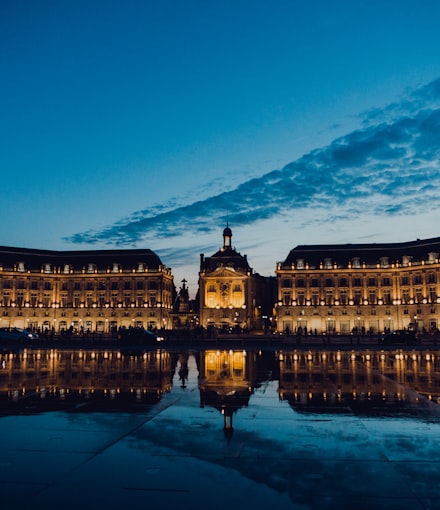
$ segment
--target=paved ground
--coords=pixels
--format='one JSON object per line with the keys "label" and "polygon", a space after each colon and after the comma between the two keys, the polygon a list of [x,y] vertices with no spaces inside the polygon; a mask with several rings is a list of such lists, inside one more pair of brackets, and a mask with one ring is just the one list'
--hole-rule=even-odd
{"label": "paved ground", "polygon": [[269,379],[254,391],[248,405],[234,413],[234,434],[228,439],[224,432],[224,419],[218,410],[210,406],[201,407],[195,363],[190,356],[188,385],[183,389],[176,380],[171,391],[155,405],[148,406],[141,412],[98,412],[92,403],[75,403],[65,410],[4,416],[0,419],[0,505],[1,510],[83,509],[190,509],[217,510],[285,508],[320,510],[337,509],[440,510],[440,419],[438,405],[427,402],[420,408],[411,405],[397,414],[381,413],[366,415],[354,414],[349,406],[337,412],[298,412],[286,401],[280,401],[277,392],[278,382]]}

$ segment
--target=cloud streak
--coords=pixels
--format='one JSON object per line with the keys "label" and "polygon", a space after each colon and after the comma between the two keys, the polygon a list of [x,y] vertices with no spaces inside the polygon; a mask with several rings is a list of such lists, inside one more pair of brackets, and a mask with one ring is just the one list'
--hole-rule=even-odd
{"label": "cloud streak", "polygon": [[[356,218],[365,213],[384,216],[393,216],[401,214],[416,214],[425,210],[428,203],[431,209],[440,210],[440,79],[411,92],[400,101],[379,109],[371,110],[362,115],[361,128],[338,138],[327,146],[312,151],[282,168],[244,182],[233,189],[192,203],[184,204],[179,200],[140,211],[105,228],[78,233],[65,240],[75,243],[122,245],[132,245],[156,239],[170,239],[191,233],[196,235],[210,233],[228,221],[234,227],[253,224],[259,221],[292,215],[305,227],[311,219],[324,222],[335,221],[340,218]],[[322,215],[316,215],[317,210],[322,211]]]}

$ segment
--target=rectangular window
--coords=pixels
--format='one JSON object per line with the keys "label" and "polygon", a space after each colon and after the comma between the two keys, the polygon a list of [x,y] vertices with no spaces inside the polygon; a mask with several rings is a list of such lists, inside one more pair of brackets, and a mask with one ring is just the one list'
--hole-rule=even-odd
{"label": "rectangular window", "polygon": [[22,307],[24,303],[24,296],[23,292],[18,292],[16,298],[16,302],[17,306]]}
{"label": "rectangular window", "polygon": [[340,294],[340,302],[342,305],[346,305],[348,302],[347,295],[347,291],[345,290],[341,290],[339,294]]}
{"label": "rectangular window", "polygon": [[350,321],[348,320],[342,320],[340,321],[341,333],[347,334],[351,332],[350,325]]}
{"label": "rectangular window", "polygon": [[378,333],[379,331],[379,320],[377,319],[370,319],[369,324],[369,328],[371,333]]}
{"label": "rectangular window", "polygon": [[436,283],[436,274],[434,273],[430,273],[428,276],[428,283]]}
{"label": "rectangular window", "polygon": [[414,284],[419,285],[422,283],[422,276],[419,274],[415,275],[414,276]]}

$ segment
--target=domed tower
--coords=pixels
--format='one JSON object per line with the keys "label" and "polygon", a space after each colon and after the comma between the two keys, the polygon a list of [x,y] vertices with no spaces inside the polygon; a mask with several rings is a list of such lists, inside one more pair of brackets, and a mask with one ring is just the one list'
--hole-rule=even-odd
{"label": "domed tower", "polygon": [[227,224],[226,228],[223,231],[223,250],[230,249],[232,248],[232,231]]}

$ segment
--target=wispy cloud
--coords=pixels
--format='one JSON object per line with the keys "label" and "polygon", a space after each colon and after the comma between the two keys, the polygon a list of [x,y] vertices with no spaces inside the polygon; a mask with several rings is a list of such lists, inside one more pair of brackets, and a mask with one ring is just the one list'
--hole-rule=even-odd
{"label": "wispy cloud", "polygon": [[323,212],[320,220],[315,213],[312,220],[326,222],[348,217],[355,218],[365,213],[387,216],[403,214],[416,214],[427,208],[440,209],[440,83],[439,79],[410,93],[399,102],[363,114],[361,128],[335,140],[330,145],[312,151],[282,168],[242,183],[230,190],[193,202],[180,199],[161,205],[154,205],[103,229],[77,233],[66,240],[75,243],[122,245],[133,245],[159,239],[177,238],[190,232],[195,235],[212,232],[228,221],[235,227],[278,217],[283,218],[294,212],[296,220],[305,225],[310,221],[309,212],[319,210]]}

